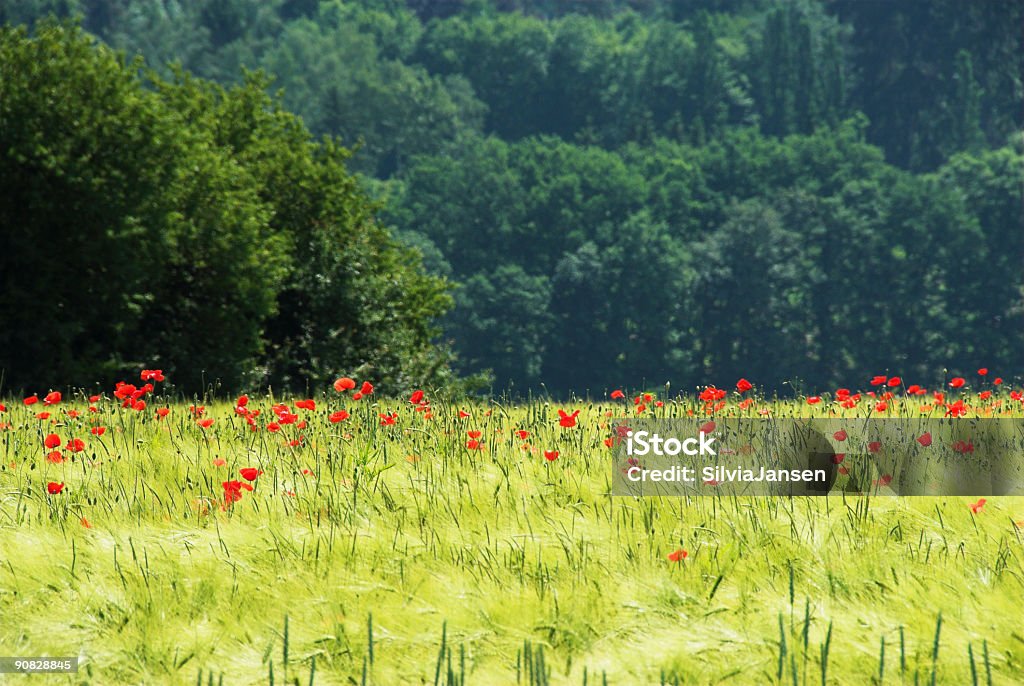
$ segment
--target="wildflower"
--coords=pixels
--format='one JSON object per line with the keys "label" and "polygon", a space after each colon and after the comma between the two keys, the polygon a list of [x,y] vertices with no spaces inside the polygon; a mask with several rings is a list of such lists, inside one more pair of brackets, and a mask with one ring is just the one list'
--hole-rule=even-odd
{"label": "wildflower", "polygon": [[239,470],[240,475],[245,479],[250,482],[254,481],[265,472],[256,468],[248,467]]}
{"label": "wildflower", "polygon": [[556,460],[559,456],[559,451],[556,450],[550,451],[545,450],[543,454],[546,460],[550,462]]}
{"label": "wildflower", "polygon": [[60,494],[64,488],[65,484],[62,482],[54,482],[52,481],[47,483],[47,492],[52,495]]}
{"label": "wildflower", "polygon": [[688,557],[688,552],[684,549],[677,549],[677,550],[667,555],[667,559],[672,562],[679,562]]}
{"label": "wildflower", "polygon": [[340,410],[333,413],[329,416],[329,421],[332,423],[338,423],[347,419],[351,416],[346,410]]}
{"label": "wildflower", "polygon": [[610,399],[622,399],[626,396],[623,391],[618,389],[613,391],[610,395]]}
{"label": "wildflower", "polygon": [[571,414],[566,413],[564,410],[560,409],[558,411],[560,427],[567,428],[575,427],[577,424],[577,418],[581,410],[576,410]]}
{"label": "wildflower", "polygon": [[349,390],[354,389],[357,383],[352,379],[348,377],[341,377],[334,382],[333,386],[335,390],[340,393]]}

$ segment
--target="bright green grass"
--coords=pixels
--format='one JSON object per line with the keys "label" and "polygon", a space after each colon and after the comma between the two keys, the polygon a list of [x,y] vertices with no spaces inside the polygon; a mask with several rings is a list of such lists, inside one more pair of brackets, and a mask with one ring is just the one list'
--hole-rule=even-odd
{"label": "bright green grass", "polygon": [[[332,425],[325,418],[342,403],[336,397],[318,402],[306,429],[253,433],[226,403],[208,408],[213,427],[199,429],[181,403],[161,422],[152,416],[102,404],[103,438],[88,434],[90,415],[54,424],[9,401],[0,448],[0,656],[82,656],[78,675],[9,678],[12,683],[196,683],[253,684],[308,683],[314,658],[316,684],[427,684],[442,683],[497,684],[583,684],[597,684],[702,683],[959,684],[1024,682],[1024,625],[1021,613],[1024,500],[995,497],[975,516],[965,498],[631,499],[608,496],[611,471],[603,424],[612,405],[583,405],[578,428],[559,428],[552,405],[469,407],[471,418],[456,419],[457,408],[436,403],[429,422],[402,401],[349,403],[352,419]],[[252,493],[223,511],[221,483],[249,465],[265,470]],[[60,465],[44,460],[43,435],[84,438],[87,451]],[[466,450],[467,430],[481,430],[485,451]],[[377,413],[397,408],[401,416],[394,427],[380,427]],[[64,494],[47,496],[47,481],[66,482]],[[775,405],[776,414],[796,414],[807,406]],[[690,556],[676,564],[665,556],[682,547]],[[303,448],[283,444],[298,432],[307,437]],[[681,413],[691,405],[671,403],[658,412]],[[549,464],[540,451],[554,449],[561,455]],[[512,435],[519,428],[533,433],[525,442]],[[268,401],[258,424],[268,422]]]}

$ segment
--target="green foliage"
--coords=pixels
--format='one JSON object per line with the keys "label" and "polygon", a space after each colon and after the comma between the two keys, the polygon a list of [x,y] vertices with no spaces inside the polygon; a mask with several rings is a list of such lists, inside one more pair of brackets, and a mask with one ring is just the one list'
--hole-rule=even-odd
{"label": "green foliage", "polygon": [[[149,339],[231,369],[227,373],[294,385],[358,363],[399,384],[443,368],[446,352],[429,353],[430,318],[444,311],[447,298],[439,281],[413,275],[424,269],[459,283],[456,311],[442,321],[462,371],[492,369],[498,386],[544,384],[558,394],[628,380],[731,383],[733,375],[755,376],[777,388],[799,376],[819,386],[898,366],[905,371],[1017,363],[1022,312],[1020,143],[1024,114],[1019,3],[906,2],[719,0],[437,0],[251,0],[133,3],[122,0],[17,0],[0,10],[4,20],[29,23],[46,13],[81,14],[84,28],[130,54],[140,53],[160,76],[156,90],[190,120],[186,126],[153,104],[154,129],[189,133],[131,140],[166,164],[139,166],[139,199],[111,194],[111,205],[80,216],[109,215],[122,252],[153,250],[131,227],[148,227],[171,244],[137,291],[131,265],[118,270],[121,293],[99,309],[120,314],[69,328],[77,344],[49,354],[95,367],[110,337],[124,338],[149,310],[165,322],[176,307],[214,331],[225,327],[217,312],[246,312],[236,352],[210,340],[195,348],[187,325],[147,322]],[[190,280],[249,283],[264,264],[263,282],[204,307]],[[404,248],[392,244],[344,167],[366,174],[360,185],[383,203],[383,216]],[[317,136],[335,136],[354,152],[312,142],[281,102]],[[263,70],[283,92],[280,101],[263,95],[269,81],[246,77],[247,69]],[[80,130],[111,150],[113,132]],[[223,83],[226,92],[189,80],[185,71]],[[193,156],[198,173],[182,174],[174,159]],[[227,265],[228,245],[247,244],[238,260]],[[96,173],[107,175],[112,157],[98,155]],[[81,295],[62,293],[58,300],[79,309]],[[179,219],[183,203],[205,219]],[[21,313],[16,329],[26,332],[32,315]],[[195,263],[223,265],[193,274]],[[143,188],[167,188],[158,200]]]}
{"label": "green foliage", "polygon": [[391,388],[419,383],[444,371],[445,353],[430,345],[437,334],[432,323],[450,304],[445,282],[423,274],[417,254],[396,244],[375,218],[376,208],[345,167],[350,153],[331,140],[315,143],[302,123],[265,92],[266,80],[255,76],[229,90],[180,73],[170,82],[151,75],[148,89],[132,66],[76,29],[45,23],[30,37],[22,30],[4,29],[0,37],[0,126],[4,187],[0,195],[0,222],[11,236],[2,258],[4,279],[2,367],[8,370],[10,383],[54,384],[88,380],[131,364],[165,368],[186,389],[218,378],[230,388],[255,383],[295,386],[329,381],[342,372],[357,369]]}

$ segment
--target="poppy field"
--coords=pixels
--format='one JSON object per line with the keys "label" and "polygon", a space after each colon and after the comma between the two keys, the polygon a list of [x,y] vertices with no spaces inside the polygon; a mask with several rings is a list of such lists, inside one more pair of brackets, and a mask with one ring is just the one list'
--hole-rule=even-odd
{"label": "poppy field", "polygon": [[18,677],[37,683],[326,684],[778,684],[1019,683],[1024,677],[1024,636],[1019,607],[1024,577],[1024,497],[874,497],[843,494],[812,498],[612,498],[611,423],[615,417],[938,417],[1024,417],[1021,390],[985,371],[925,388],[883,375],[863,382],[861,391],[838,389],[788,400],[767,399],[746,378],[727,388],[704,387],[687,394],[614,389],[590,400],[511,403],[453,398],[425,388],[400,398],[379,397],[371,380],[342,378],[324,392],[303,397],[262,395],[187,400],[161,389],[169,382],[160,370],[144,370],[140,377],[101,392],[60,391],[5,398],[0,406],[0,656],[79,656],[79,673]]}

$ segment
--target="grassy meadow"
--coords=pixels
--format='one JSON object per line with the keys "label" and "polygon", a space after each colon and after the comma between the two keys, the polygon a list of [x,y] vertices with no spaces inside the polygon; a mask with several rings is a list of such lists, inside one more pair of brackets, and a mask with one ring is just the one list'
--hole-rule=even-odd
{"label": "grassy meadow", "polygon": [[[166,401],[158,396],[66,397],[48,407],[8,398],[0,418],[0,656],[81,656],[77,675],[8,676],[4,683],[105,684],[870,684],[1009,684],[1024,681],[1024,633],[1019,602],[1024,578],[1024,498],[991,498],[975,513],[968,498],[612,498],[608,421],[637,412],[630,398],[589,403],[450,403],[442,397],[387,399],[368,394],[356,401],[347,390],[309,398],[252,397],[247,403]],[[846,409],[826,397],[814,404],[755,399],[740,406],[734,392],[718,416],[866,416],[867,403]],[[677,416],[710,409],[695,395],[645,403],[648,415]],[[1021,404],[998,393],[983,403],[965,395],[972,412],[1021,415]],[[944,414],[908,397],[891,399],[887,414]],[[559,417],[579,409],[574,426]]]}

